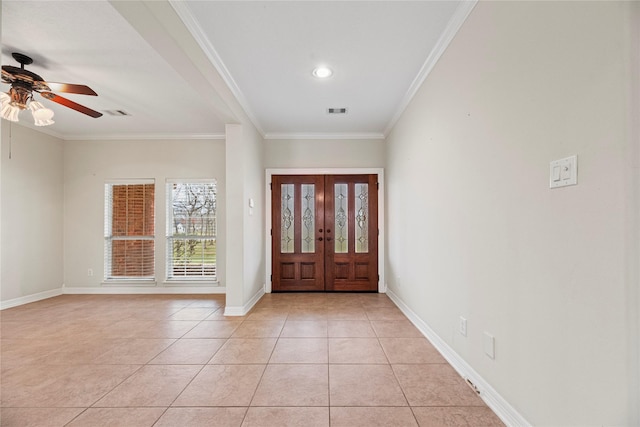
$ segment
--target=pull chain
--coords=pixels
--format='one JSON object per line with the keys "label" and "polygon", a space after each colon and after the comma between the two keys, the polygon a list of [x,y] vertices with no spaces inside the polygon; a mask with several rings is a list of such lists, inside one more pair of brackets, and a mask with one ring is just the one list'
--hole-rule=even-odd
{"label": "pull chain", "polygon": [[13,158],[12,157],[12,123],[13,122],[9,121],[9,159]]}

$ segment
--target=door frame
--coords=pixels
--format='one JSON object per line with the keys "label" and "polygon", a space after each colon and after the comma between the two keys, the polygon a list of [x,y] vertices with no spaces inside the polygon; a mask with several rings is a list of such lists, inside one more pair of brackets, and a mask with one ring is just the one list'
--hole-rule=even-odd
{"label": "door frame", "polygon": [[380,277],[378,283],[378,293],[386,293],[385,266],[385,209],[384,211],[385,193],[384,168],[378,168],[268,168],[265,172],[265,275],[265,293],[271,293],[272,258],[271,232],[272,222],[271,188],[272,175],[357,175],[372,174],[378,176],[379,189],[378,192],[378,226],[379,230],[378,243],[378,272]]}

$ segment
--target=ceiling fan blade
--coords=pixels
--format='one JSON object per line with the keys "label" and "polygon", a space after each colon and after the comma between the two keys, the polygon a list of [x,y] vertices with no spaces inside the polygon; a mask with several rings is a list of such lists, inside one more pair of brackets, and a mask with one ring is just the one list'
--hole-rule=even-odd
{"label": "ceiling fan blade", "polygon": [[72,84],[51,82],[43,82],[49,87],[51,91],[58,92],[78,94],[87,95],[97,96],[97,93],[89,87],[85,85]]}
{"label": "ceiling fan blade", "polygon": [[2,81],[4,81],[6,83],[10,83],[14,81],[15,80],[15,76],[9,72],[4,69],[4,67],[2,67],[1,75],[2,77]]}
{"label": "ceiling fan blade", "polygon": [[50,92],[41,92],[41,95],[45,98],[52,101],[92,117],[95,118],[101,117],[103,114],[65,98]]}

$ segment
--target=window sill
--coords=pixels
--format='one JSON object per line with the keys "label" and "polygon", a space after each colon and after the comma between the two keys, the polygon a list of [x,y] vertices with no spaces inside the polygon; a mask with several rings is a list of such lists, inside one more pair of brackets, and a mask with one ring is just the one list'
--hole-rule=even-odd
{"label": "window sill", "polygon": [[164,286],[185,286],[183,285],[190,286],[221,286],[219,282],[220,281],[208,279],[187,279],[178,278],[174,279],[167,279],[161,284]]}
{"label": "window sill", "polygon": [[154,279],[108,279],[100,283],[103,286],[134,286],[149,287],[153,287],[157,286],[157,281]]}

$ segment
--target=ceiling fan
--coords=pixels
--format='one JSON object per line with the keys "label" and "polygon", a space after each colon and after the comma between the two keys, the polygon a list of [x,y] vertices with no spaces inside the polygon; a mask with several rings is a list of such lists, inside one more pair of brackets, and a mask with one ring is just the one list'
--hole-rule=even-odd
{"label": "ceiling fan", "polygon": [[12,53],[13,58],[21,65],[18,67],[3,65],[1,69],[2,81],[11,85],[9,92],[5,93],[0,93],[1,103],[0,115],[4,118],[11,121],[18,121],[18,115],[20,111],[29,108],[33,115],[36,126],[44,126],[53,124],[53,111],[44,107],[41,103],[33,100],[33,92],[37,92],[44,98],[82,113],[94,118],[99,118],[103,114],[54,93],[53,91],[76,94],[97,96],[97,93],[87,86],[83,85],[48,82],[38,75],[25,69],[25,65],[33,64],[33,59],[21,53]]}

